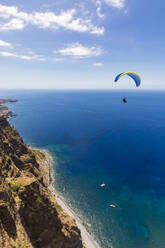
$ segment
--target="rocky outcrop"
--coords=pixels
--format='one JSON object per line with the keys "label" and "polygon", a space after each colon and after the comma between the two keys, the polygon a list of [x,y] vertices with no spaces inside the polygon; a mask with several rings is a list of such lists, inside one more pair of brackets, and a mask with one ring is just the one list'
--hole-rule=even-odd
{"label": "rocky outcrop", "polygon": [[73,218],[69,217],[61,208],[57,203],[54,197],[48,188],[47,181],[43,174],[43,170],[41,165],[44,165],[45,155],[39,151],[30,149],[23,141],[16,130],[8,123],[6,119],[0,117],[0,198],[0,247],[7,248],[13,247],[14,248],[29,248],[33,247],[38,248],[80,248],[84,247],[82,241],[80,232]]}

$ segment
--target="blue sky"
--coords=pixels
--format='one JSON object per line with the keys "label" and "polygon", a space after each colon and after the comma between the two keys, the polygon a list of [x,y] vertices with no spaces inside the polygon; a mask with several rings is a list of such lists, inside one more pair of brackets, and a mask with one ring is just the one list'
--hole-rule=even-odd
{"label": "blue sky", "polygon": [[134,89],[135,87],[131,80],[127,77],[121,79],[118,85],[113,83],[114,76],[118,73],[126,71],[135,71],[141,76],[142,80],[141,89],[164,89],[165,85],[164,81],[165,53],[165,36],[164,27],[165,19],[164,15],[165,3],[161,0],[153,1],[145,0],[79,0],[75,1],[71,0],[30,0],[26,1],[20,0],[0,0],[0,88],[41,88],[70,89],[74,88],[83,89]]}

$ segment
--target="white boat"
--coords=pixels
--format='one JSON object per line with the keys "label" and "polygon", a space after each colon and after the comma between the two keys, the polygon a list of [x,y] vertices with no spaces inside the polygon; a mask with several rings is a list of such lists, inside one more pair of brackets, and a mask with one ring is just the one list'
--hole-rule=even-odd
{"label": "white boat", "polygon": [[111,209],[112,208],[116,208],[116,205],[112,204],[110,204]]}
{"label": "white boat", "polygon": [[99,186],[104,187],[105,187],[105,184],[103,183]]}

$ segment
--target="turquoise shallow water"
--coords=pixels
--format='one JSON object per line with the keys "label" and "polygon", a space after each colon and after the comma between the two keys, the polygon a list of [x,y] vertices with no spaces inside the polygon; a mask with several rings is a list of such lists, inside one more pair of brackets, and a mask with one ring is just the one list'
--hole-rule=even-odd
{"label": "turquoise shallow water", "polygon": [[[8,104],[18,116],[10,121],[18,130],[26,142],[41,148],[47,148],[58,163],[54,167],[56,178],[55,186],[75,212],[80,216],[87,228],[94,236],[102,248],[140,248],[165,248],[165,242],[165,159],[165,92],[151,91],[73,91],[1,91],[0,97],[11,97],[19,99],[18,103]],[[121,99],[126,96],[129,103],[124,104]],[[110,208],[108,204],[116,204],[116,209]],[[106,183],[106,188],[102,189],[99,184]]]}

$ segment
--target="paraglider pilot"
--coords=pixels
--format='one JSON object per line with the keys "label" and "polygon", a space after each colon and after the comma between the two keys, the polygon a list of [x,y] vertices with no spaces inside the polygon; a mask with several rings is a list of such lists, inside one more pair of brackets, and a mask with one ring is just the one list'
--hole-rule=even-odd
{"label": "paraglider pilot", "polygon": [[123,102],[126,103],[127,103],[127,99],[125,98],[123,98]]}

